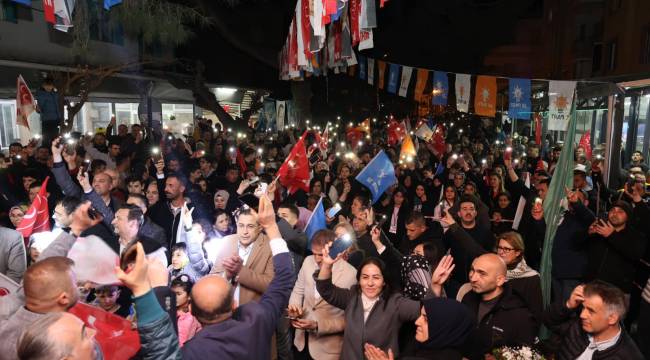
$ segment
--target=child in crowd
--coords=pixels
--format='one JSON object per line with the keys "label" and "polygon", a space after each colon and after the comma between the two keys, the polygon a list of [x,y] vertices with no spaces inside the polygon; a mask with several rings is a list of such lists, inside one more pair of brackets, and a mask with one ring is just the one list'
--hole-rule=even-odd
{"label": "child in crowd", "polygon": [[183,346],[185,342],[191,339],[197,332],[201,330],[201,325],[191,313],[189,307],[190,296],[193,283],[187,275],[181,275],[171,282],[171,289],[176,295],[177,316],[178,334],[180,346]]}

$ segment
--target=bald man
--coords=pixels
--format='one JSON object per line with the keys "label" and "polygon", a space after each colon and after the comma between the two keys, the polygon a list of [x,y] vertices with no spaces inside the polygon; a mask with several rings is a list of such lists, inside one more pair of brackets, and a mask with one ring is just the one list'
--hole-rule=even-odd
{"label": "bald man", "polygon": [[295,280],[295,273],[286,243],[282,238],[276,222],[273,207],[267,197],[263,196],[261,200],[257,221],[270,239],[269,244],[273,257],[274,275],[268,287],[259,300],[253,300],[239,307],[233,312],[236,302],[233,298],[234,292],[231,282],[219,275],[210,275],[203,278],[194,285],[191,296],[191,314],[196,317],[204,328],[182,347],[183,359],[269,359],[271,352],[271,339],[289,299]]}
{"label": "bald man", "polygon": [[75,275],[72,270],[73,261],[65,257],[57,257],[48,258],[38,262],[28,268],[24,275],[23,284],[25,299],[25,305],[21,307],[7,320],[0,323],[0,353],[3,359],[9,360],[18,359],[16,349],[18,339],[25,328],[48,313],[65,312],[78,301],[78,294]]}
{"label": "bald man", "polygon": [[472,291],[468,293],[463,297],[462,301],[476,317],[478,325],[473,334],[468,337],[470,343],[465,347],[466,351],[465,356],[471,359],[478,358],[483,359],[485,354],[495,347],[506,346],[533,345],[538,330],[538,326],[533,315],[528,309],[522,299],[511,291],[510,284],[506,283],[506,274],[507,268],[505,263],[497,254],[489,253],[477,257],[472,263],[469,274],[469,279]]}

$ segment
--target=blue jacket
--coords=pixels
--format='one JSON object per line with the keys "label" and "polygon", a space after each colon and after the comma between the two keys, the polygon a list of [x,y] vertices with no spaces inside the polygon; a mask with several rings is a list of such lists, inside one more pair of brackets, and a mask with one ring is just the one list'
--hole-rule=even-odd
{"label": "blue jacket", "polygon": [[251,302],[239,307],[234,313],[232,318],[223,322],[211,325],[204,328],[182,347],[183,359],[195,359],[199,360],[214,359],[226,360],[231,359],[270,359],[270,352],[271,340],[283,311],[287,307],[289,298],[295,281],[295,274],[289,252],[284,252],[273,256],[273,262],[275,274],[267,290],[258,302]]}
{"label": "blue jacket", "polygon": [[59,107],[59,96],[58,92],[52,91],[53,92],[48,92],[40,88],[34,95],[37,101],[37,104],[40,110],[40,116],[42,122],[60,122],[62,118]]}

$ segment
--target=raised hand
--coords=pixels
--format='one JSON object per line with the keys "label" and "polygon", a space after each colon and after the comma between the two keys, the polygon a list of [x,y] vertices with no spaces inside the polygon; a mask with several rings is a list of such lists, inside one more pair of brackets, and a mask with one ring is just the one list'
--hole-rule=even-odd
{"label": "raised hand", "polygon": [[[57,137],[52,141],[51,145],[51,149],[55,162],[60,162],[62,159],[63,146],[59,146],[60,142],[61,144],[62,139],[61,137]],[[58,159],[56,158],[58,155]]]}
{"label": "raised hand", "polygon": [[136,297],[146,294],[151,288],[151,284],[149,279],[148,268],[149,268],[147,259],[145,257],[145,252],[140,241],[136,245],[136,258],[134,266],[128,273],[124,272],[119,266],[115,268],[116,274],[118,279],[133,292],[133,296]]}
{"label": "raised hand", "polygon": [[456,223],[455,220],[451,214],[450,211],[445,211],[445,216],[440,219],[440,221],[444,224],[441,224],[448,227]]}
{"label": "raised hand", "polygon": [[573,291],[570,297],[567,301],[565,306],[569,309],[575,309],[584,302],[584,285],[578,285]]}
{"label": "raised hand", "polygon": [[77,174],[77,179],[83,190],[86,194],[92,190],[92,187],[89,181],[89,177],[87,172],[82,172],[84,171],[79,170]]}
{"label": "raised hand", "polygon": [[381,349],[370,344],[366,343],[364,346],[364,354],[367,360],[394,360],[394,356],[392,351],[390,348],[387,353],[381,350]]}
{"label": "raised hand", "polygon": [[192,228],[193,220],[192,214],[195,209],[196,208],[188,209],[187,204],[184,204],[181,210],[181,219],[183,223],[184,228],[187,230]]}
{"label": "raised hand", "polygon": [[327,244],[323,247],[322,252],[322,258],[323,256],[322,263],[324,265],[330,267],[337,261],[342,258],[343,254],[344,253],[339,253],[335,259],[332,259],[329,254],[330,252],[330,248],[331,244]]}
{"label": "raised hand", "polygon": [[578,195],[578,191],[574,191],[570,189],[567,187],[565,187],[565,193],[568,200],[571,204],[573,204],[577,203],[580,199]]}
{"label": "raised hand", "polygon": [[432,284],[442,286],[448,279],[452,272],[455,267],[454,260],[451,255],[444,255],[438,264],[432,275]]}
{"label": "raised hand", "polygon": [[614,226],[608,221],[603,221],[605,220],[600,219],[596,225],[594,227],[594,231],[598,234],[606,238],[610,236],[615,230]]}

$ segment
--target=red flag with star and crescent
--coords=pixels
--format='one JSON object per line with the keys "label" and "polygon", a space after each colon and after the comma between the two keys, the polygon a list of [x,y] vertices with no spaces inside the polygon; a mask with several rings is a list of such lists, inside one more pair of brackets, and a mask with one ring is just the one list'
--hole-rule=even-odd
{"label": "red flag with star and crescent", "polygon": [[23,126],[29,129],[29,125],[28,118],[35,108],[35,104],[34,98],[22,75],[19,75],[17,79],[17,87],[16,100],[17,116],[16,121],[19,126]]}
{"label": "red flag with star and crescent", "polygon": [[435,155],[441,156],[445,153],[446,149],[445,136],[445,127],[441,124],[439,124],[435,127],[434,134],[431,139],[431,141]]}
{"label": "red flag with star and crescent", "polygon": [[388,144],[392,146],[402,141],[406,134],[406,128],[404,124],[396,122],[393,118],[390,122],[387,129],[388,137]]}
{"label": "red flag with star and crescent", "polygon": [[309,162],[307,156],[305,141],[305,132],[292,149],[289,155],[278,171],[278,177],[281,184],[288,189],[289,193],[293,195],[299,188],[309,193],[309,185],[310,175]]}
{"label": "red flag with star and crescent", "polygon": [[54,0],[43,0],[43,10],[46,22],[53,24],[56,24],[55,13]]}
{"label": "red flag with star and crescent", "polygon": [[590,130],[587,130],[580,138],[578,147],[582,147],[588,160],[591,160],[592,155],[591,142],[591,137]]}
{"label": "red flag with star and crescent", "polygon": [[49,175],[42,183],[40,191],[34,199],[28,211],[16,229],[16,230],[22,234],[26,240],[31,234],[50,230],[49,213],[49,208],[46,194],[47,192],[47,186],[49,179]]}

